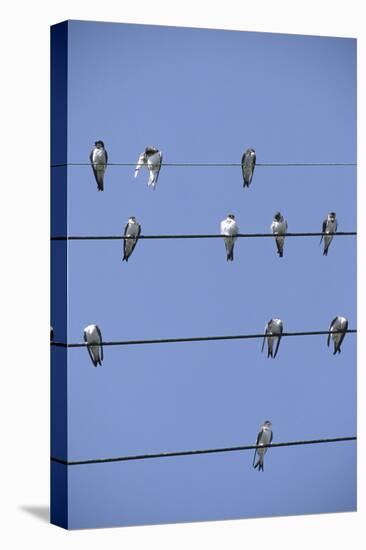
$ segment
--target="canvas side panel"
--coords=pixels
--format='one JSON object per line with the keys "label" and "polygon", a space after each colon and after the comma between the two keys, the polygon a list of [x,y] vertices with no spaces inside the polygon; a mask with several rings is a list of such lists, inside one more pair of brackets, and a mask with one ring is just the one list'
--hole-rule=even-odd
{"label": "canvas side panel", "polygon": [[[51,237],[67,235],[67,85],[68,55],[68,23],[64,22],[51,27]],[[67,460],[67,348],[51,346],[51,456]],[[58,342],[67,342],[67,241],[51,241],[51,325],[53,329],[53,341]],[[51,523],[68,528],[68,481],[67,466],[51,461]]]}

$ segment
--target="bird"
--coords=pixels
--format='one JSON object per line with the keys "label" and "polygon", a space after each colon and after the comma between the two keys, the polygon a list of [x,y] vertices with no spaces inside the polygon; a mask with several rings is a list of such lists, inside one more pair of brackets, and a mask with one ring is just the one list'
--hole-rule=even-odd
{"label": "bird", "polygon": [[163,158],[162,152],[156,148],[152,146],[148,146],[140,155],[138,159],[135,171],[134,177],[136,178],[138,174],[141,167],[146,166],[149,172],[149,176],[148,185],[155,189],[157,183],[160,170]]}
{"label": "bird", "polygon": [[96,366],[102,365],[103,357],[103,352],[102,337],[101,332],[98,326],[93,324],[87,326],[84,330],[84,340],[87,345],[87,349],[91,360],[95,368]]}
{"label": "bird", "polygon": [[[275,358],[277,354],[279,346],[283,331],[283,324],[282,320],[277,318],[273,318],[266,324],[265,331],[265,335],[263,340],[262,349],[261,351],[263,352],[264,346],[267,338],[268,350],[267,357]],[[277,341],[274,353],[273,352],[273,347],[276,339]]]}
{"label": "bird", "polygon": [[238,225],[235,219],[235,214],[228,214],[226,219],[222,220],[220,225],[221,233],[224,237],[225,244],[227,256],[227,261],[233,261],[234,257],[234,246],[237,236],[239,229]]}
{"label": "bird", "polygon": [[285,239],[284,235],[286,234],[288,226],[287,222],[281,213],[277,212],[274,216],[271,226],[271,230],[274,235],[282,235],[280,236],[276,236],[275,241],[276,239],[277,251],[279,257],[283,257],[284,239]]}
{"label": "bird", "polygon": [[324,220],[322,226],[322,233],[325,234],[321,236],[320,243],[321,243],[324,237],[324,246],[323,255],[326,256],[328,255],[328,250],[334,234],[336,233],[338,224],[336,217],[336,212],[330,212]]}
{"label": "bird", "polygon": [[54,337],[54,331],[53,326],[50,326],[50,341],[53,341]]}
{"label": "bird", "polygon": [[[271,429],[272,423],[268,420],[266,420],[261,427],[257,437],[256,444],[258,446],[270,445],[272,441],[273,437],[273,433]],[[267,451],[268,447],[264,447],[262,448],[257,448],[254,453],[253,464],[254,469],[258,467],[258,471],[264,471],[263,463],[264,461],[264,456]],[[257,454],[259,457],[255,463]]]}
{"label": "bird", "polygon": [[327,344],[329,348],[330,342],[330,338],[332,337],[334,343],[334,347],[333,356],[337,353],[341,353],[341,345],[342,343],[348,328],[348,320],[344,317],[340,316],[336,316],[330,323],[329,331],[327,339]]}
{"label": "bird", "polygon": [[127,262],[133,251],[137,243],[139,237],[141,233],[141,225],[139,224],[134,216],[130,216],[124,230],[124,237],[133,237],[135,238],[124,239],[124,244],[123,248],[124,254],[122,261],[126,261]]}
{"label": "bird", "polygon": [[250,148],[243,153],[241,161],[243,180],[243,187],[249,187],[252,181],[255,166],[256,162],[256,154],[254,149]]}
{"label": "bird", "polygon": [[97,140],[94,147],[91,152],[89,156],[94,175],[97,185],[98,191],[104,191],[104,176],[105,172],[108,162],[108,154],[105,148],[103,141]]}

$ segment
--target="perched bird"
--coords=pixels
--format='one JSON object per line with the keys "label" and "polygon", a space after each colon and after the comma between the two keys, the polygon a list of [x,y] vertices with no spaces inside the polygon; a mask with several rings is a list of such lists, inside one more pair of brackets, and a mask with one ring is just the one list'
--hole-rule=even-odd
{"label": "perched bird", "polygon": [[288,226],[287,222],[279,211],[275,215],[271,225],[271,230],[274,235],[279,235],[274,239],[276,240],[277,250],[279,257],[283,257],[283,252],[285,235],[287,231]]}
{"label": "perched bird", "polygon": [[329,247],[335,233],[336,233],[338,225],[335,212],[330,212],[327,217],[323,222],[322,227],[322,232],[326,235],[322,235],[320,242],[321,243],[324,237],[324,248],[323,255],[327,256]]}
{"label": "perched bird", "polygon": [[95,142],[95,146],[92,150],[89,157],[97,185],[98,191],[104,191],[104,176],[108,161],[108,155],[106,150],[104,146],[104,142],[100,140]]}
{"label": "perched bird", "polygon": [[54,337],[54,331],[53,326],[50,326],[50,341],[53,341]]}
{"label": "perched bird", "polygon": [[334,347],[333,356],[337,353],[341,353],[341,345],[345,336],[346,332],[348,328],[348,320],[344,317],[340,316],[336,316],[331,322],[329,329],[329,333],[327,339],[327,344],[329,348],[330,342],[330,338],[332,337],[334,343]]}
{"label": "perched bird", "polygon": [[133,237],[135,238],[124,239],[124,245],[123,249],[124,251],[124,255],[122,260],[127,262],[133,251],[136,245],[141,232],[141,227],[134,216],[131,216],[128,221],[125,227],[124,234],[125,237]]}
{"label": "perched bird", "polygon": [[87,344],[87,349],[94,367],[101,366],[102,365],[103,355],[102,337],[101,332],[98,326],[93,324],[87,326],[84,330],[84,340]]}
{"label": "perched bird", "polygon": [[226,249],[227,257],[227,261],[233,261],[234,257],[234,244],[236,240],[239,229],[238,225],[233,214],[228,214],[226,218],[222,221],[220,225],[221,231],[221,235],[223,235]]}
{"label": "perched bird", "polygon": [[[257,437],[256,444],[257,446],[266,445],[270,445],[272,441],[273,437],[273,433],[271,429],[272,423],[268,420],[266,420],[261,427]],[[258,471],[264,471],[263,463],[264,459],[264,456],[267,451],[268,447],[261,448],[257,448],[255,451],[253,461],[253,467],[256,468],[258,467]],[[258,454],[258,458],[257,462],[255,462]]]}
{"label": "perched bird", "polygon": [[256,162],[256,154],[254,149],[250,148],[243,153],[241,162],[243,179],[243,187],[249,187],[251,183],[253,175]]}
{"label": "perched bird", "polygon": [[[281,338],[283,331],[283,324],[282,320],[277,318],[273,318],[266,324],[265,331],[265,336],[263,340],[262,349],[261,351],[263,352],[266,338],[267,339],[268,349],[267,357],[275,358],[277,354]],[[276,340],[277,341],[274,353],[273,352],[273,347]]]}
{"label": "perched bird", "polygon": [[140,154],[136,167],[134,177],[136,178],[138,174],[141,167],[146,166],[149,172],[149,176],[148,185],[155,189],[157,183],[160,170],[163,158],[161,151],[154,147],[150,146],[145,148],[145,151]]}

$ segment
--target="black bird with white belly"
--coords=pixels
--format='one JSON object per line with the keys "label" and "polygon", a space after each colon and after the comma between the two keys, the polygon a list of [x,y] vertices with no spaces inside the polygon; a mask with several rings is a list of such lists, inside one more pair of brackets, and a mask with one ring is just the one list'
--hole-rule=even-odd
{"label": "black bird with white belly", "polygon": [[125,227],[124,233],[124,237],[130,237],[128,238],[124,238],[124,244],[123,249],[124,253],[122,261],[126,261],[127,262],[135,248],[139,237],[141,233],[141,226],[133,215],[128,220],[128,221]]}
{"label": "black bird with white belly", "polygon": [[243,187],[249,187],[252,181],[254,170],[256,163],[256,154],[254,149],[250,148],[243,153],[242,157],[241,162],[243,181]]}
{"label": "black bird with white belly", "polygon": [[321,236],[320,243],[321,243],[324,237],[324,246],[323,255],[327,256],[329,247],[333,238],[333,235],[336,233],[338,225],[335,212],[330,212],[327,217],[323,222],[322,227],[322,231],[324,235]]}
{"label": "black bird with white belly", "polygon": [[84,340],[87,345],[87,349],[91,360],[95,368],[96,366],[102,365],[103,357],[103,352],[102,337],[101,332],[98,326],[93,324],[87,326],[84,330]]}
{"label": "black bird with white belly", "polygon": [[[281,319],[276,318],[272,318],[266,325],[265,330],[265,335],[263,340],[262,347],[261,351],[263,352],[265,341],[267,340],[268,349],[267,357],[275,358],[277,354],[279,347],[283,331],[283,323]],[[274,350],[275,341],[276,341],[276,346]]]}
{"label": "black bird with white belly", "polygon": [[288,227],[287,221],[286,221],[281,213],[277,212],[275,215],[271,225],[271,230],[275,237],[278,255],[281,259],[283,256],[285,235],[287,231]]}
{"label": "black bird with white belly", "polygon": [[89,157],[96,182],[98,191],[104,191],[104,176],[105,172],[108,162],[108,154],[105,148],[103,141],[97,140],[94,147],[91,152]]}
{"label": "black bird with white belly", "polygon": [[344,317],[340,316],[336,316],[330,323],[329,332],[327,339],[327,344],[329,348],[330,342],[331,337],[334,343],[334,348],[333,355],[341,353],[341,345],[344,339],[346,333],[348,329],[348,320]]}
{"label": "black bird with white belly", "polygon": [[[273,433],[271,429],[272,423],[268,420],[266,420],[261,427],[257,437],[256,444],[257,448],[254,453],[253,464],[254,470],[258,467],[258,471],[264,471],[264,456],[268,449],[267,445],[270,445],[273,439]],[[256,460],[257,454],[259,458],[258,457],[257,463]]]}

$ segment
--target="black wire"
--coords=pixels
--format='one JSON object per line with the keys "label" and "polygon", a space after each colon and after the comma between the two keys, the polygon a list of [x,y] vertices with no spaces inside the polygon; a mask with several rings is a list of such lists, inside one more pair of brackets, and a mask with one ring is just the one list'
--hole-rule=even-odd
{"label": "black wire", "polygon": [[[317,167],[326,166],[357,166],[357,164],[355,163],[324,162],[325,163],[256,163],[255,167],[284,167],[288,166],[301,167],[313,166]],[[163,162],[160,166],[185,167],[241,167],[242,163],[169,163]],[[71,166],[91,166],[91,163],[85,162],[70,162],[68,163],[51,164],[51,168]],[[107,163],[107,166],[136,166],[137,162],[132,163]]]}
{"label": "black wire", "polygon": [[[226,236],[219,234],[180,234],[176,235],[140,235],[138,239],[195,239],[218,238],[223,238]],[[50,238],[54,241],[73,240],[120,240],[137,239],[134,236],[114,235],[112,236],[56,236]],[[298,233],[291,232],[293,233],[286,233],[283,237],[306,237],[325,236],[330,234],[319,232],[304,232]],[[235,236],[241,238],[257,238],[270,237],[275,238],[279,236],[271,233],[241,233]],[[357,232],[340,232],[331,234],[331,236],[353,236],[357,235]]]}
{"label": "black wire", "polygon": [[[120,235],[75,235],[73,236],[63,237],[59,236],[55,237],[51,237],[51,241],[100,241],[130,239],[135,239],[137,237]],[[140,235],[137,239],[220,239],[230,235],[208,234],[203,234],[199,235]],[[277,237],[279,236],[272,233],[238,233],[235,237],[249,238],[268,237]],[[330,234],[328,233],[308,233],[287,233],[282,237],[323,237]],[[340,237],[353,235],[357,235],[357,231],[341,231],[338,233],[331,233],[332,237]]]}
{"label": "black wire", "polygon": [[[141,340],[106,341],[101,342],[100,345],[107,346],[133,345],[152,344],[187,342],[212,341],[223,340],[248,339],[266,338],[265,334],[261,333],[259,334],[231,335],[223,336],[190,337],[184,338],[151,339]],[[301,336],[324,335],[341,333],[357,333],[356,329],[349,329],[345,331],[340,330],[338,331],[319,331],[297,332],[286,332],[282,333],[281,337],[296,336]],[[51,345],[58,347],[70,348],[85,347],[89,344],[85,342],[79,343],[73,343],[67,344],[63,342],[51,341]]]}
{"label": "black wire", "polygon": [[128,461],[145,459],[160,458],[205,454],[228,452],[238,451],[253,450],[260,448],[271,447],[284,447],[306,445],[325,443],[330,443],[346,441],[353,441],[357,439],[354,435],[351,437],[342,437],[311,440],[294,441],[278,443],[273,443],[266,445],[247,445],[230,447],[180,451],[158,453],[154,453],[139,455],[132,455],[110,458],[94,459],[74,461],[68,461],[55,457],[51,457],[51,461],[53,461],[68,466],[93,464],[102,463]]}

